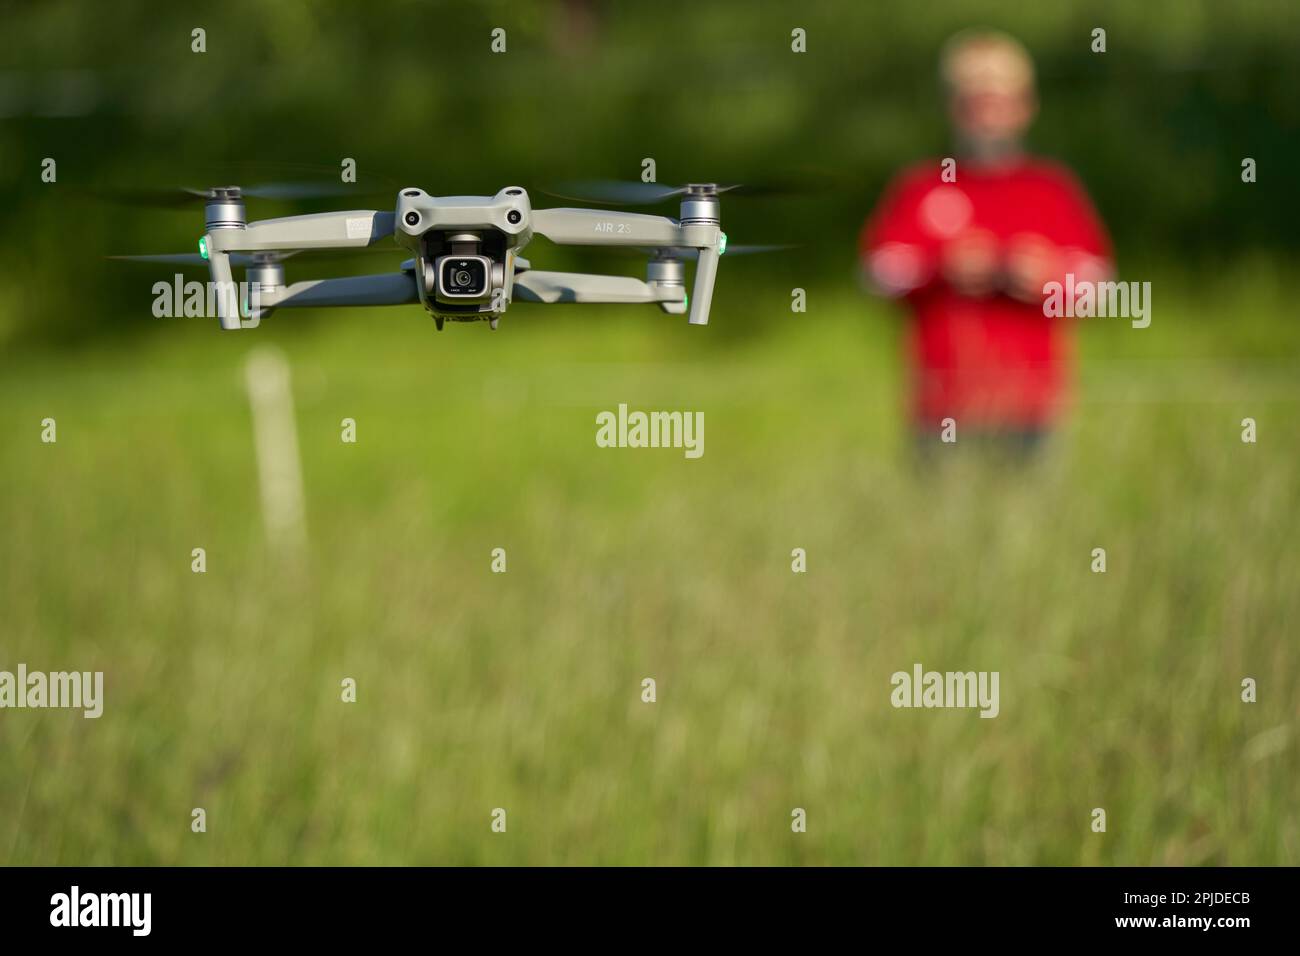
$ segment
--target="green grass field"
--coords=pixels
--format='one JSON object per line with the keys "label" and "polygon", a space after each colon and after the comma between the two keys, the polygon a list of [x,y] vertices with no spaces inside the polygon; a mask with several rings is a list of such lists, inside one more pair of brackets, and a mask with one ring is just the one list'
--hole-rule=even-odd
{"label": "green grass field", "polygon": [[[275,316],[256,332],[229,336],[198,320],[169,320],[147,337],[72,353],[12,352],[1,359],[0,669],[104,670],[103,718],[59,710],[0,710],[0,863],[43,864],[1300,864],[1300,759],[1296,702],[1300,669],[1300,328],[1273,271],[1261,268],[1195,290],[1157,281],[1150,330],[1107,319],[1084,323],[1079,400],[1051,455],[1024,471],[963,458],[933,474],[913,468],[903,428],[894,324],[886,308],[842,293],[812,293],[809,315],[790,316],[785,292],[720,301],[708,332],[648,309],[515,307],[497,334],[469,325],[437,334],[419,310]],[[311,543],[304,567],[281,562],[264,544],[242,359],[270,342],[292,363]],[[672,450],[598,450],[594,414],[620,404],[705,411],[706,454],[695,462]],[[968,710],[894,710],[889,675],[917,662],[933,670],[999,670],[1002,713],[987,721]],[[808,549],[808,573],[790,573],[793,547]],[[1090,573],[1092,548],[1107,548],[1108,573]],[[40,443],[40,420],[57,419],[57,444]],[[508,573],[489,573],[494,547],[507,549]],[[358,420],[358,443],[340,442],[342,418]],[[208,573],[190,572],[193,547],[207,549]],[[1240,701],[1242,678],[1258,680],[1258,703]],[[1245,416],[1258,420],[1258,444],[1240,441]],[[357,703],[339,701],[343,677],[358,682]],[[193,807],[207,810],[207,833],[190,832]],[[807,810],[807,833],[791,833],[792,808]],[[1091,832],[1092,808],[1107,810],[1107,833]],[[657,680],[658,702],[641,703],[644,677]],[[496,807],[508,811],[507,833],[489,829]],[[767,312],[763,334],[736,332]]]}

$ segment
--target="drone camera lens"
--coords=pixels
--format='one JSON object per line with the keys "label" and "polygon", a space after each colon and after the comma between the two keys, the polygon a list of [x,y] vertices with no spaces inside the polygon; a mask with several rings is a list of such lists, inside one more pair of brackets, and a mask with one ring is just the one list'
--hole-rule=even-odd
{"label": "drone camera lens", "polygon": [[420,220],[420,215],[413,211],[407,213],[404,218],[407,225],[413,227],[419,224]]}
{"label": "drone camera lens", "polygon": [[439,272],[440,276],[439,283],[441,294],[456,299],[477,298],[487,294],[489,286],[489,266],[485,257],[449,257],[440,260]]}
{"label": "drone camera lens", "polygon": [[512,224],[517,224],[521,221],[522,217],[521,213],[517,210],[510,210],[507,214],[507,221]]}

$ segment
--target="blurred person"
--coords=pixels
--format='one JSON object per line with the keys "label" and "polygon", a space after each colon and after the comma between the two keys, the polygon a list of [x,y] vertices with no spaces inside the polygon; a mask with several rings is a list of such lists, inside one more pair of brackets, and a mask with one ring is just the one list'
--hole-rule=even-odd
{"label": "blurred person", "polygon": [[879,294],[902,300],[911,314],[906,347],[912,382],[911,417],[920,448],[931,449],[942,440],[945,419],[953,419],[957,445],[971,439],[1016,453],[1034,450],[1060,416],[1070,382],[1073,337],[1065,319],[1044,316],[1044,285],[1073,273],[1077,280],[1102,281],[1110,271],[1110,240],[1082,186],[1064,166],[1026,154],[1021,141],[1037,111],[1033,63],[1024,47],[1008,35],[982,30],[957,34],[944,46],[940,66],[955,143],[955,160],[929,160],[905,170],[893,181],[861,231],[860,250],[864,279]]}

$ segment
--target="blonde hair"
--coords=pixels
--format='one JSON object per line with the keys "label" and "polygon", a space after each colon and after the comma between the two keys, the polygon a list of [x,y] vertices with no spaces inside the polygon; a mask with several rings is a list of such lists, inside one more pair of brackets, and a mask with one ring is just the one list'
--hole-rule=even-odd
{"label": "blonde hair", "polygon": [[997,90],[1015,92],[1033,91],[1035,79],[1033,62],[1025,46],[1009,35],[995,30],[975,29],[959,32],[946,42],[940,55],[940,76],[947,91]]}

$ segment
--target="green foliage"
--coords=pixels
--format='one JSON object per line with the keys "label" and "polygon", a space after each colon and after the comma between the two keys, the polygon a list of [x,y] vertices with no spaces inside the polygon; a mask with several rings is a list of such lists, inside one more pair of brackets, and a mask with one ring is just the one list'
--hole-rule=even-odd
{"label": "green foliage", "polygon": [[[360,187],[387,193],[409,182],[443,193],[490,192],[509,182],[535,190],[577,177],[637,177],[642,157],[654,156],[663,182],[797,180],[824,190],[804,199],[728,202],[724,212],[734,242],[800,242],[803,253],[750,271],[753,282],[850,284],[856,231],[888,178],[900,165],[948,149],[934,62],[943,38],[963,26],[1004,26],[1025,40],[1039,63],[1043,106],[1033,145],[1078,169],[1115,234],[1126,273],[1150,272],[1154,260],[1199,261],[1216,268],[1247,250],[1295,251],[1298,208],[1288,166],[1300,126],[1300,12],[1284,2],[1019,3],[606,3],[230,2],[192,11],[170,4],[103,5],[53,0],[8,15],[3,97],[7,148],[0,155],[0,243],[4,247],[0,340],[32,335],[67,341],[148,321],[139,271],[98,261],[106,253],[190,250],[201,223],[198,211],[160,212],[90,204],[75,189],[88,183],[186,184],[218,164],[255,180],[270,162],[336,170],[343,156],[359,161]],[[46,155],[59,159],[59,185],[39,183],[39,162]],[[790,29],[798,24],[808,31],[808,53],[790,52]],[[1090,31],[1099,25],[1108,31],[1108,52],[1090,53]],[[507,29],[508,52],[494,55],[488,43],[493,27]],[[1239,181],[1245,155],[1259,161],[1259,183]],[[190,30],[207,30],[207,53],[190,52]],[[255,216],[313,208],[263,203]],[[576,261],[568,251],[553,257],[563,267]]]}

